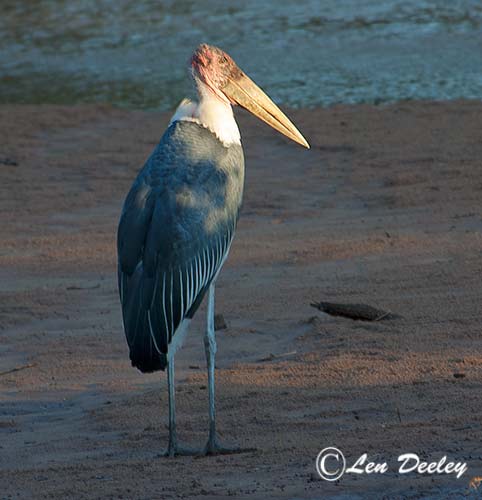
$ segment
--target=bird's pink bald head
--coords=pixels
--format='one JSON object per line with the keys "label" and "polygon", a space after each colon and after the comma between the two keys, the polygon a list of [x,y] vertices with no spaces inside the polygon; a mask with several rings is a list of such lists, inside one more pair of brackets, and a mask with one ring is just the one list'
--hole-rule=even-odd
{"label": "bird's pink bald head", "polygon": [[[216,101],[204,98],[212,94],[226,105],[233,104],[239,105],[252,113],[286,136],[305,147],[309,148],[309,144],[293,124],[263,91],[246,75],[240,69],[229,55],[219,48],[205,44],[201,44],[192,55],[190,63],[192,74],[197,84],[200,97],[200,109],[205,102],[204,109],[220,109],[211,103]],[[239,132],[235,127],[239,137]]]}
{"label": "bird's pink bald head", "polygon": [[201,44],[195,51],[190,60],[192,72],[194,77],[203,83],[213,92],[224,101],[228,101],[234,104],[236,103],[223,93],[223,89],[226,85],[229,79],[238,79],[242,74],[242,72],[231,57],[225,52],[217,47],[206,44]]}

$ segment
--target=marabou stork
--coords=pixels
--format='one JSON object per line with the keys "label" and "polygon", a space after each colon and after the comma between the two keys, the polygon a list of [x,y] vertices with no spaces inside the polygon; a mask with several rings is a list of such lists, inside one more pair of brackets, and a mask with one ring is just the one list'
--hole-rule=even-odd
{"label": "marabou stork", "polygon": [[174,358],[191,319],[200,305],[204,296],[208,294],[207,325],[204,341],[207,362],[209,401],[209,438],[203,453],[208,454],[232,451],[219,445],[215,429],[215,402],[214,375],[216,346],[214,326],[215,281],[227,257],[234,235],[242,199],[244,180],[244,159],[238,127],[233,115],[232,105],[240,105],[292,140],[308,148],[308,143],[292,123],[259,87],[243,73],[230,56],[217,47],[201,44],[190,59],[190,67],[199,95],[199,103],[182,100],[163,136],[135,180],[125,200],[118,228],[118,281],[124,328],[129,348],[132,365],[144,373],[167,369],[169,404],[169,443],[166,456],[195,452],[180,447],[177,442],[175,415]]}

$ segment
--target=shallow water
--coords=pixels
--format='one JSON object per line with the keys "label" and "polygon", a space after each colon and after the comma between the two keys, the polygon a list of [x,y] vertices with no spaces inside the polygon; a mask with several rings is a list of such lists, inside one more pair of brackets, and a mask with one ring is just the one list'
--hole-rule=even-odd
{"label": "shallow water", "polygon": [[54,103],[105,102],[136,108],[169,109],[192,90],[187,71],[187,61],[194,47],[203,41],[221,46],[231,54],[241,67],[277,101],[290,106],[311,106],[337,103],[386,102],[402,99],[425,99],[482,98],[482,3],[478,0],[443,1],[415,0],[308,0],[231,2],[219,0],[174,0],[168,1],[110,0],[87,1],[47,0],[3,0],[0,18],[0,102]]}

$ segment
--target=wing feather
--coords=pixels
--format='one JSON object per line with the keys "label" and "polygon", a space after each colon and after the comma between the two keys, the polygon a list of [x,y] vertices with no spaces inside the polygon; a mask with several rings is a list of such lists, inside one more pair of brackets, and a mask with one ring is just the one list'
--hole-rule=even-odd
{"label": "wing feather", "polygon": [[[228,253],[237,219],[241,199],[244,165],[241,147],[233,152],[219,144],[216,138],[209,137],[210,132],[192,123],[176,126],[177,122],[170,127],[138,176],[125,201],[118,229],[118,278],[124,325],[132,363],[142,371],[147,372],[165,368],[170,344],[183,321],[194,315],[212,281],[217,275]],[[241,171],[234,178],[239,185],[234,192],[234,202],[229,205],[227,195],[227,176],[224,164]],[[210,142],[217,151],[208,150],[199,158],[200,152]],[[190,139],[179,134],[187,131],[194,137]]]}

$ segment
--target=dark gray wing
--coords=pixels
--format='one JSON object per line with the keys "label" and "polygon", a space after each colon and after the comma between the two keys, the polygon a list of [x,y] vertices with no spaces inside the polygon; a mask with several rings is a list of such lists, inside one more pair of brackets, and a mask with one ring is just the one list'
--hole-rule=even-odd
{"label": "dark gray wing", "polygon": [[229,250],[233,238],[241,202],[244,179],[244,161],[241,147],[237,145],[226,147],[208,130],[192,122],[175,122],[166,132],[158,146],[139,174],[126,199],[118,228],[118,275],[125,333],[129,345],[132,364],[145,372],[164,369],[169,345],[183,320],[193,316],[211,282],[219,271]]}

